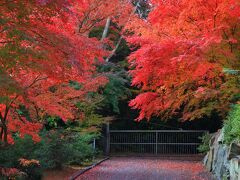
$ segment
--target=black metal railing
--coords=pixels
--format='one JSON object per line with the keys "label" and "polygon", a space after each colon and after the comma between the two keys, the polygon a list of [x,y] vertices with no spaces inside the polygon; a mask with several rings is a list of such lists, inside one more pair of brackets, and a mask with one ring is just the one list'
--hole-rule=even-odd
{"label": "black metal railing", "polygon": [[125,153],[154,154],[156,155],[161,154],[197,154],[198,152],[197,148],[201,142],[199,138],[207,131],[197,130],[111,130],[109,139],[110,149],[111,154],[121,153]]}

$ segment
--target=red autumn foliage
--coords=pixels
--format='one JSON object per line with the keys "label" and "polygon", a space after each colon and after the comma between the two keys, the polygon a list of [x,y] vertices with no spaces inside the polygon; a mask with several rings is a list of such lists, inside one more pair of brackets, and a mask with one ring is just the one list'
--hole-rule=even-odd
{"label": "red autumn foliage", "polygon": [[30,160],[22,158],[20,159],[19,160],[19,164],[24,167],[29,167],[27,166],[35,165],[40,166],[40,162],[38,160],[32,159]]}
{"label": "red autumn foliage", "polygon": [[[239,67],[238,58],[240,30],[239,25],[239,2],[235,0],[172,0],[167,1],[159,0],[151,0],[153,9],[150,13],[147,21],[141,21],[142,27],[139,27],[139,22],[133,23],[127,28],[135,33],[128,37],[128,42],[132,45],[136,46],[137,50],[130,55],[129,59],[132,69],[130,72],[133,78],[132,85],[140,87],[143,92],[130,102],[130,106],[140,110],[140,117],[136,120],[141,120],[144,118],[150,119],[151,116],[160,116],[163,118],[180,114],[184,120],[192,120],[196,118],[200,118],[216,109],[219,113],[226,112],[227,105],[231,95],[226,93],[224,98],[216,98],[222,96],[221,91],[226,77],[222,74],[223,67],[238,69]],[[199,96],[203,91],[204,88],[209,96]],[[235,88],[231,93],[235,93],[240,90]],[[213,102],[219,101],[218,103],[206,104],[209,102]]]}
{"label": "red autumn foliage", "polygon": [[[53,0],[47,1],[41,0],[31,1],[23,0],[21,1],[7,1],[0,4],[1,13],[0,17],[3,21],[3,25],[0,29],[0,48],[6,55],[0,55],[0,94],[4,98],[0,102],[0,141],[12,143],[11,133],[19,132],[21,137],[27,134],[33,137],[34,141],[39,141],[38,133],[41,128],[41,122],[38,122],[39,114],[46,114],[60,117],[64,120],[74,119],[74,100],[82,98],[85,93],[96,91],[107,82],[107,78],[102,75],[97,73],[95,64],[102,63],[109,52],[104,49],[102,42],[95,38],[89,38],[88,35],[93,28],[106,22],[106,17],[111,17],[114,22],[121,24],[124,19],[126,19],[132,8],[128,1],[114,0],[115,7],[111,5],[112,1],[98,0],[78,1],[66,0]],[[25,105],[31,113],[32,118],[32,122],[28,121],[17,112],[19,105]],[[84,87],[78,91],[66,86],[70,80],[75,81]],[[52,87],[58,87],[57,93],[53,93],[48,90]]]}
{"label": "red autumn foliage", "polygon": [[10,177],[8,178],[13,177],[14,177],[20,174],[20,171],[18,169],[14,168],[0,168],[0,174],[6,177]]}

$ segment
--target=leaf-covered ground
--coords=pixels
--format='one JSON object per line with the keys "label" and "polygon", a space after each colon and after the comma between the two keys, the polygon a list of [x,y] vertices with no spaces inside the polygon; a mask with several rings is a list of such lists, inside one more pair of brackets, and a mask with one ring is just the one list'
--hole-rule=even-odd
{"label": "leaf-covered ground", "polygon": [[140,157],[136,158],[132,158],[126,157],[122,158],[112,158],[106,161],[94,168],[79,176],[77,180],[213,180],[213,178],[204,168],[201,162],[195,161],[173,160],[166,160],[158,158],[142,158]]}

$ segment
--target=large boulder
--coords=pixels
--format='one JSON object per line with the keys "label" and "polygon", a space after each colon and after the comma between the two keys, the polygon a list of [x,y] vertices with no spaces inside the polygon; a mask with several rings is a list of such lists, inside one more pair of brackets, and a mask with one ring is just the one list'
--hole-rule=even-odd
{"label": "large boulder", "polygon": [[240,156],[236,157],[230,160],[230,180],[240,180]]}
{"label": "large boulder", "polygon": [[228,160],[230,160],[230,164],[229,168],[230,174],[230,179],[233,180],[240,180],[240,144],[236,142],[232,142],[234,143],[231,143],[228,153],[228,157],[227,155]]}
{"label": "large boulder", "polygon": [[229,175],[229,163],[227,159],[228,151],[228,147],[225,145],[220,144],[220,145],[217,146],[217,148],[215,148],[214,160],[213,161],[212,167],[212,171],[216,178],[216,179],[221,180],[228,177]]}
{"label": "large boulder", "polygon": [[213,159],[213,155],[214,149],[212,148],[210,148],[209,152],[207,154],[204,159],[204,164],[206,168],[210,173],[212,169]]}
{"label": "large boulder", "polygon": [[211,139],[209,143],[210,149],[205,158],[204,163],[208,171],[210,171],[213,173],[217,180],[228,179],[229,173],[229,160],[228,162],[229,148],[225,145],[223,143],[224,141],[223,136],[224,138],[223,130],[219,130],[217,133],[213,134]]}
{"label": "large boulder", "polygon": [[240,180],[240,144],[236,142],[231,143],[230,147],[229,145],[224,144],[224,131],[220,129],[217,133],[213,134],[209,144],[210,149],[204,159],[204,163],[208,171],[211,171],[214,175],[217,180]]}
{"label": "large boulder", "polygon": [[240,144],[236,143],[238,142],[235,142],[231,143],[228,153],[228,160],[232,160],[230,159],[235,158],[239,156],[240,154]]}

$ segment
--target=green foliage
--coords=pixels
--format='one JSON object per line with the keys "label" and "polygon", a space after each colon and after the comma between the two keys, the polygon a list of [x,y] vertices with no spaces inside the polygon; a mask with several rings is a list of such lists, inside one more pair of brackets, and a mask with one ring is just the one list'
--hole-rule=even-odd
{"label": "green foliage", "polygon": [[76,90],[80,90],[82,87],[82,85],[75,81],[69,81],[69,86],[75,89]]}
{"label": "green foliage", "polygon": [[80,112],[84,114],[80,121],[70,122],[68,122],[69,128],[70,126],[71,130],[80,132],[84,131],[88,131],[90,129],[95,130],[93,131],[97,132],[99,127],[105,122],[105,119],[100,115],[96,112],[103,100],[103,96],[97,93],[88,93],[87,96],[87,98],[85,102],[78,102],[77,101],[76,106]]}
{"label": "green foliage", "polygon": [[39,159],[40,161],[41,166],[45,169],[50,168],[60,168],[65,164],[81,164],[86,160],[93,158],[94,152],[94,151],[91,144],[92,140],[96,137],[95,134],[74,133],[70,133],[66,131],[65,132],[61,131],[51,131],[53,132],[48,132],[43,138],[41,142],[39,143],[35,153],[36,153],[36,159]]}
{"label": "green foliage", "polygon": [[16,109],[16,110],[20,116],[24,116],[28,121],[32,121],[30,114],[27,108],[25,108],[27,107],[23,105],[19,105],[18,109]]}
{"label": "green foliage", "polygon": [[211,135],[209,133],[205,133],[202,137],[198,137],[201,139],[202,143],[203,144],[199,145],[198,150],[200,153],[206,153],[210,150],[209,143],[211,139]]}
{"label": "green foliage", "polygon": [[[105,87],[103,88],[102,93],[104,99],[101,104],[101,110],[105,114],[111,115],[120,113],[119,104],[120,101],[128,101],[131,95],[130,86],[130,78],[127,71],[128,65],[126,58],[131,52],[130,48],[129,48],[125,39],[121,39],[121,42],[116,51],[112,58],[111,56],[110,62],[102,64],[98,66],[98,72],[103,73],[107,76],[109,81]],[[111,22],[111,27],[109,28],[108,37],[114,45],[107,45],[106,43],[106,48],[110,51],[114,49],[119,40],[121,36],[121,27],[119,27],[113,22]],[[99,27],[95,28],[89,33],[89,37],[95,37],[101,39],[104,27]]]}
{"label": "green foliage", "polygon": [[58,117],[52,116],[46,116],[45,119],[46,124],[45,125],[46,129],[49,130],[53,129],[66,127],[66,125],[62,119]]}
{"label": "green foliage", "polygon": [[29,159],[35,159],[36,157],[35,153],[37,146],[32,140],[32,138],[28,136],[24,136],[26,137],[22,139],[17,137],[15,139],[15,144],[4,148],[0,148],[0,155],[1,153],[0,160],[0,167],[11,168],[17,168],[26,173],[29,180],[33,179],[38,180],[36,179],[41,179],[42,168],[41,167],[33,166],[26,168],[22,168],[24,167],[20,166],[19,161],[20,158]]}
{"label": "green foliage", "polygon": [[82,164],[87,161],[92,161],[94,156],[96,152],[94,151],[91,142],[94,141],[92,140],[98,136],[95,134],[85,133],[81,133],[83,134],[76,134],[72,136],[67,139],[68,149],[69,149],[71,153],[68,158],[68,163],[71,164]]}
{"label": "green foliage", "polygon": [[104,109],[110,109],[115,113],[119,113],[119,101],[122,100],[126,99],[131,95],[129,87],[130,87],[130,80],[128,76],[126,71],[124,69],[121,64],[117,65],[115,64],[109,63],[98,67],[98,71],[107,73],[107,74],[109,81],[108,83],[103,90],[103,94],[104,100],[102,104],[103,104]]}
{"label": "green foliage", "polygon": [[109,75],[109,83],[105,86],[104,93],[105,99],[104,103],[112,108],[113,112],[118,113],[119,113],[119,99],[125,98],[124,97],[125,95],[129,93],[128,90],[125,85],[126,82],[125,79],[124,79],[120,77],[114,77],[114,75]]}
{"label": "green foliage", "polygon": [[52,168],[61,168],[63,164],[63,163],[67,162],[68,155],[69,155],[67,147],[67,144],[65,144],[63,139],[60,136],[60,132],[55,132],[54,131],[47,133],[42,139],[42,141],[37,145],[38,147],[35,151],[36,156],[40,161],[41,166],[45,169]]}
{"label": "green foliage", "polygon": [[89,34],[89,36],[90,38],[95,37],[99,39],[100,40],[102,36],[103,30],[104,32],[104,27],[99,27],[97,28],[93,28],[93,29]]}
{"label": "green foliage", "polygon": [[57,124],[56,117],[48,117],[47,120],[47,124],[52,128],[56,128],[57,126]]}
{"label": "green foliage", "polygon": [[240,104],[236,104],[232,109],[232,110],[229,114],[226,120],[225,120],[223,128],[224,128],[224,139],[225,143],[229,144],[234,141],[236,141],[240,142]]}
{"label": "green foliage", "polygon": [[35,146],[33,142],[29,136],[27,136],[23,139],[19,138],[16,138],[15,144],[4,148],[0,148],[0,155],[1,153],[0,160],[0,167],[17,167],[19,163],[18,162],[19,159],[22,158],[31,159],[33,158],[32,153],[28,153],[31,152],[35,147]]}
{"label": "green foliage", "polygon": [[[17,137],[15,139],[15,144],[7,147],[0,149],[0,167],[11,168],[16,168],[27,174],[27,179],[31,180],[32,179],[36,180],[41,178],[42,171],[45,169],[60,168],[64,165],[70,164],[79,165],[92,160],[96,152],[92,147],[92,143],[93,139],[98,137],[98,134],[94,133],[85,133],[73,132],[63,129],[61,130],[42,131],[41,136],[41,142],[35,144],[32,140],[30,136],[26,136],[22,139]],[[30,160],[33,159],[40,161],[40,167],[35,165],[31,165],[26,167],[21,166],[19,162],[21,158]]]}

